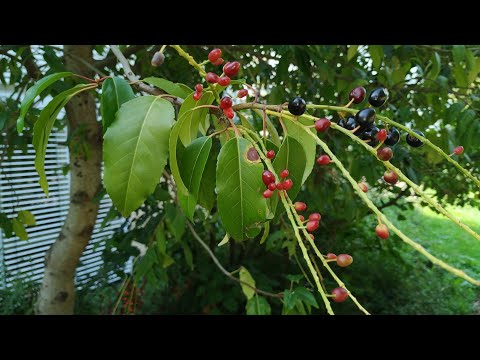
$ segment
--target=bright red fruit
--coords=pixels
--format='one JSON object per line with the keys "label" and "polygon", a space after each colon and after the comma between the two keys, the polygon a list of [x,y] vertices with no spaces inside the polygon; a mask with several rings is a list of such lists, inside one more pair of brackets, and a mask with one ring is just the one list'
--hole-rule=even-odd
{"label": "bright red fruit", "polygon": [[268,184],[268,188],[269,190],[274,191],[276,190],[276,186],[275,182],[272,182]]}
{"label": "bright red fruit", "polygon": [[366,93],[366,89],[363,87],[356,87],[350,92],[349,96],[349,100],[354,100],[352,101],[356,104],[362,103],[365,98]]}
{"label": "bright red fruit", "polygon": [[309,221],[306,226],[307,230],[307,231],[312,232],[316,230],[319,226],[319,221]]}
{"label": "bright red fruit", "polygon": [[341,267],[346,267],[350,265],[353,261],[353,257],[347,254],[341,254],[337,256],[337,265]]}
{"label": "bright red fruit", "polygon": [[377,156],[380,160],[385,161],[386,161],[390,160],[393,156],[393,151],[388,147],[383,147],[377,151]]}
{"label": "bright red fruit", "polygon": [[384,224],[378,224],[375,229],[377,236],[384,240],[388,238],[389,236],[389,232],[388,227]]}
{"label": "bright red fruit", "polygon": [[221,49],[216,48],[212,50],[211,50],[208,56],[208,60],[213,63],[214,62],[218,60],[221,57],[222,53]]}
{"label": "bright red fruit", "polygon": [[218,80],[218,84],[222,86],[228,86],[230,84],[231,80],[229,77],[225,76],[224,77],[220,77]]}
{"label": "bright red fruit", "polygon": [[321,219],[321,215],[318,213],[313,213],[309,215],[309,220],[314,221],[320,221]]}
{"label": "bright red fruit", "polygon": [[293,181],[290,179],[288,179],[283,182],[283,189],[288,191],[289,190],[290,190],[293,185]]}
{"label": "bright red fruit", "polygon": [[235,76],[238,72],[240,68],[241,64],[237,61],[233,61],[235,62],[228,62],[224,65],[223,70],[224,74],[231,78]]}
{"label": "bright red fruit", "polygon": [[348,293],[346,289],[339,287],[332,290],[331,294],[334,295],[332,299],[335,302],[344,302],[348,297]]}
{"label": "bright red fruit", "polygon": [[288,177],[289,173],[290,172],[286,169],[284,170],[282,170],[280,174],[281,179],[282,178],[284,178]]}
{"label": "bright red fruit", "polygon": [[196,101],[200,100],[200,99],[202,96],[202,92],[195,92],[193,95],[193,99]]}
{"label": "bright red fruit", "polygon": [[386,170],[383,177],[386,182],[393,185],[397,183],[398,179],[398,175],[393,171],[391,170]]}
{"label": "bright red fruit", "polygon": [[232,99],[228,96],[223,96],[220,102],[220,107],[223,109],[231,108],[232,106]]}
{"label": "bright red fruit", "polygon": [[267,186],[271,183],[275,181],[275,177],[273,173],[268,170],[264,170],[262,174],[262,179],[263,183]]}
{"label": "bright red fruit", "polygon": [[266,189],[263,193],[263,197],[265,198],[269,198],[275,193],[269,189]]}
{"label": "bright red fruit", "polygon": [[328,155],[322,155],[316,160],[317,164],[321,165],[325,165],[329,164],[331,160]]}
{"label": "bright red fruit", "polygon": [[381,131],[380,129],[377,135],[377,138],[379,142],[385,141],[388,135],[387,131],[385,129],[381,129]]}
{"label": "bright red fruit", "polygon": [[317,132],[323,132],[327,130],[330,127],[331,123],[328,119],[324,118],[321,118],[315,122],[315,128]]}
{"label": "bright red fruit", "polygon": [[218,58],[215,62],[212,62],[212,65],[217,66],[221,65],[222,63],[223,65],[224,60],[222,58]]}
{"label": "bright red fruit", "polygon": [[276,188],[279,190],[283,190],[284,188],[283,186],[285,185],[281,182],[280,182],[276,184]]}
{"label": "bright red fruit", "polygon": [[301,221],[304,222],[305,220],[304,216],[302,215],[298,215]]}
{"label": "bright red fruit", "polygon": [[327,259],[335,259],[337,258],[336,254],[332,253],[329,253],[325,256],[327,256]]}
{"label": "bright red fruit", "polygon": [[212,72],[208,72],[206,76],[206,81],[210,83],[217,83],[219,78],[220,77],[216,74]]}
{"label": "bright red fruit", "polygon": [[242,98],[248,95],[248,90],[246,89],[242,89],[238,91],[237,96],[238,98]]}
{"label": "bright red fruit", "polygon": [[223,109],[223,111],[224,115],[229,119],[233,119],[235,115],[233,108],[229,107],[231,108]]}
{"label": "bright red fruit", "polygon": [[464,151],[464,147],[463,146],[459,146],[454,149],[454,153],[457,155],[461,155]]}
{"label": "bright red fruit", "polygon": [[358,185],[360,188],[364,193],[368,192],[368,187],[365,182],[362,182],[358,183]]}
{"label": "bright red fruit", "polygon": [[269,150],[268,152],[267,150],[266,157],[269,159],[273,159],[275,156],[275,151],[273,150]]}
{"label": "bright red fruit", "polygon": [[294,205],[295,210],[298,211],[305,211],[307,209],[307,205],[305,203],[301,202],[295,202]]}
{"label": "bright red fruit", "polygon": [[203,90],[203,85],[201,84],[196,84],[195,87],[196,92],[202,92]]}

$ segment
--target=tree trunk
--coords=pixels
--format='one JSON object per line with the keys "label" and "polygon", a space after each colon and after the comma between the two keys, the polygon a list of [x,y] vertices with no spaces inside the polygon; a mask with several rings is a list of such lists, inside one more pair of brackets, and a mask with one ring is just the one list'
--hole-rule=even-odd
{"label": "tree trunk", "polygon": [[[36,314],[73,314],[75,295],[75,286],[74,281],[76,269],[80,258],[91,236],[96,221],[99,205],[92,200],[101,186],[102,134],[100,125],[97,121],[95,99],[89,90],[88,92],[83,92],[72,98],[66,107],[70,145],[70,207],[64,225],[56,241],[46,253],[44,277],[37,302]],[[77,74],[92,77],[93,73],[86,63],[92,63],[92,45],[65,45],[64,52],[64,61],[67,69]],[[85,142],[85,146],[78,146],[79,142]],[[87,153],[79,150],[88,148]]]}

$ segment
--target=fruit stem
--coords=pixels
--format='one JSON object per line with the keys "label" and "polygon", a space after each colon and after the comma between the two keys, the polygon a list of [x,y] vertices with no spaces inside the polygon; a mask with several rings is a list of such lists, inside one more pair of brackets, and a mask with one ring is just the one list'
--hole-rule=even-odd
{"label": "fruit stem", "polygon": [[167,45],[162,45],[161,49],[158,51],[161,53],[163,53]]}

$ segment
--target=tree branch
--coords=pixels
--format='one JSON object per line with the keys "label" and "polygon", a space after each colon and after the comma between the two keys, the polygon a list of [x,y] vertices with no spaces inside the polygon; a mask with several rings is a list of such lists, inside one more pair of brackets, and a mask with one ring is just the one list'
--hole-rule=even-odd
{"label": "tree branch", "polygon": [[33,80],[37,80],[43,76],[43,75],[35,61],[34,58],[30,45],[27,45],[21,56],[22,62],[25,67],[28,74]]}
{"label": "tree branch", "polygon": [[[95,66],[101,68],[107,67],[111,66],[115,64],[117,60],[117,56],[115,54],[108,56],[108,53],[105,59],[95,61]],[[139,51],[147,48],[147,46],[143,45],[131,45],[124,51],[123,55],[127,58],[132,55],[138,52]]]}

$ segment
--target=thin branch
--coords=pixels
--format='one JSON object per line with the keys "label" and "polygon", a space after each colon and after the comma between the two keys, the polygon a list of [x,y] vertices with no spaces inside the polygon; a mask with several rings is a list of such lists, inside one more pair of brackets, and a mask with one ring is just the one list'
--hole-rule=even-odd
{"label": "thin branch", "polygon": [[[95,61],[95,66],[101,68],[107,67],[111,66],[115,64],[117,60],[117,56],[115,54],[111,55],[106,54],[108,56],[104,59]],[[146,49],[147,46],[143,45],[131,45],[124,51],[123,55],[127,58],[141,50]]]}

